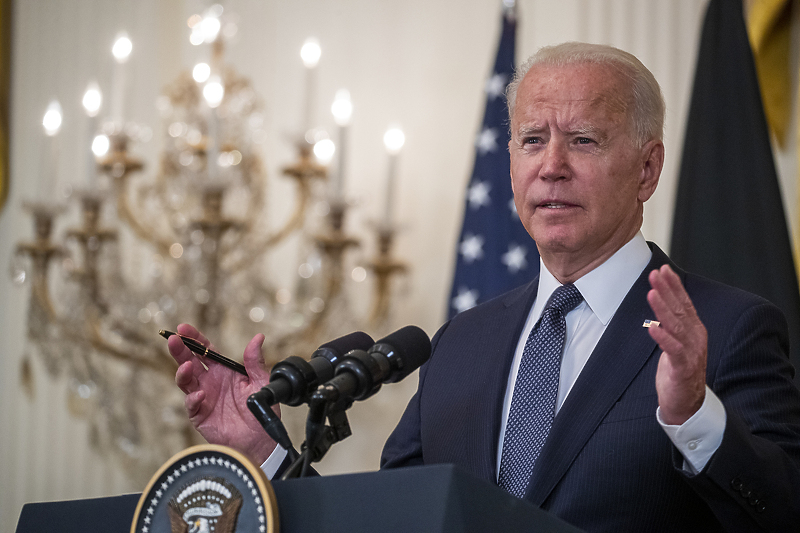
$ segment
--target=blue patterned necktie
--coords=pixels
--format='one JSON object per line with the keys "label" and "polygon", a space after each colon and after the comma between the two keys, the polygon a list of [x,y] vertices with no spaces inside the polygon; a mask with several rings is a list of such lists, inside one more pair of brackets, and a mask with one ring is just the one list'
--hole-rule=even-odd
{"label": "blue patterned necktie", "polygon": [[561,361],[566,335],[565,315],[581,303],[583,297],[573,284],[567,284],[556,289],[550,298],[538,322],[534,327],[526,342],[516,380],[504,438],[499,477],[499,485],[515,496],[522,498],[526,491],[536,460],[549,433],[554,418],[557,396]]}

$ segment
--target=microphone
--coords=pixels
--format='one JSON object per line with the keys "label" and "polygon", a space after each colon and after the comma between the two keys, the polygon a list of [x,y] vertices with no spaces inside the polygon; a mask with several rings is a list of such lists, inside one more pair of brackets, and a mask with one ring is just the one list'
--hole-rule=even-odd
{"label": "microphone", "polygon": [[422,329],[416,326],[406,326],[375,343],[367,352],[357,349],[344,355],[335,370],[335,377],[320,387],[312,396],[312,400],[317,398],[332,401],[344,397],[360,400],[367,399],[378,391],[383,383],[393,383],[403,379],[427,361],[431,353],[430,339]]}
{"label": "microphone", "polygon": [[269,384],[249,397],[248,404],[252,401],[265,405],[273,405],[277,403],[282,403],[292,406],[300,406],[318,386],[334,377],[336,367],[343,359],[343,355],[352,350],[363,350],[373,345],[373,339],[366,333],[357,331],[323,344],[313,354],[309,361],[297,356],[291,356],[276,364],[271,371]]}
{"label": "microphone", "polygon": [[374,343],[370,336],[362,332],[354,332],[324,344],[315,351],[309,361],[296,356],[291,356],[275,365],[270,374],[270,383],[259,391],[249,396],[247,403],[248,408],[271,438],[287,451],[294,462],[298,455],[282,422],[269,406],[278,403],[286,403],[294,406],[299,405],[309,397],[315,388],[333,377],[336,365],[341,361],[342,355],[350,350],[368,347]]}

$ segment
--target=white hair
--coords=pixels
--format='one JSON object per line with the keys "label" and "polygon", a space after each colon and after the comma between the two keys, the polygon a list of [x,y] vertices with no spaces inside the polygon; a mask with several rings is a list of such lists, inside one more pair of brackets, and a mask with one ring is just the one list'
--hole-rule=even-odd
{"label": "white hair", "polygon": [[652,73],[632,54],[610,46],[575,42],[569,42],[557,45],[544,47],[526,60],[515,72],[514,78],[507,88],[506,93],[510,121],[513,117],[518,87],[522,80],[534,65],[561,66],[592,64],[607,66],[613,72],[631,89],[628,98],[632,108],[630,115],[634,134],[634,139],[640,147],[650,140],[663,140],[665,113],[665,104],[661,88]]}

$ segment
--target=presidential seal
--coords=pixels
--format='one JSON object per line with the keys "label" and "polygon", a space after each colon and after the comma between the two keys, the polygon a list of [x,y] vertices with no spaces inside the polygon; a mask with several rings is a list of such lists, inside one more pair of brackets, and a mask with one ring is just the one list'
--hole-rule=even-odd
{"label": "presidential seal", "polygon": [[228,533],[243,532],[278,533],[277,503],[271,486],[261,470],[242,455],[230,448],[213,445],[203,445],[187,449],[170,459],[153,477],[139,500],[130,533]]}

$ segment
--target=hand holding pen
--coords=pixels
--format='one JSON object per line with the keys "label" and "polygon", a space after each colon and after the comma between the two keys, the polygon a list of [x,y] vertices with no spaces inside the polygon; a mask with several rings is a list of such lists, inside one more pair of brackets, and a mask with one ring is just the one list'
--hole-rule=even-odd
{"label": "hand holding pen", "polygon": [[[175,378],[176,384],[186,394],[185,408],[193,425],[209,443],[230,446],[245,454],[257,464],[262,464],[275,448],[275,443],[265,435],[261,426],[249,410],[246,403],[249,396],[269,383],[269,372],[265,367],[261,351],[265,336],[258,334],[250,341],[244,351],[243,359],[246,372],[242,374],[239,370],[232,371],[225,363],[217,364],[212,359],[204,369],[204,358],[211,359],[210,353],[221,355],[211,349],[205,350],[211,342],[195,328],[187,324],[180,324],[177,329],[177,335],[170,335],[168,341],[170,353],[179,365]],[[203,352],[204,356],[192,354],[186,339],[191,339],[196,348]]]}
{"label": "hand holding pen", "polygon": [[203,362],[202,358],[207,358],[213,360],[246,376],[247,372],[244,365],[226,357],[219,353],[210,349],[191,337],[187,337],[167,330],[159,330],[160,335],[167,339],[171,336],[178,335],[186,346],[193,352],[201,357],[201,363],[206,370],[208,370],[207,365]]}

